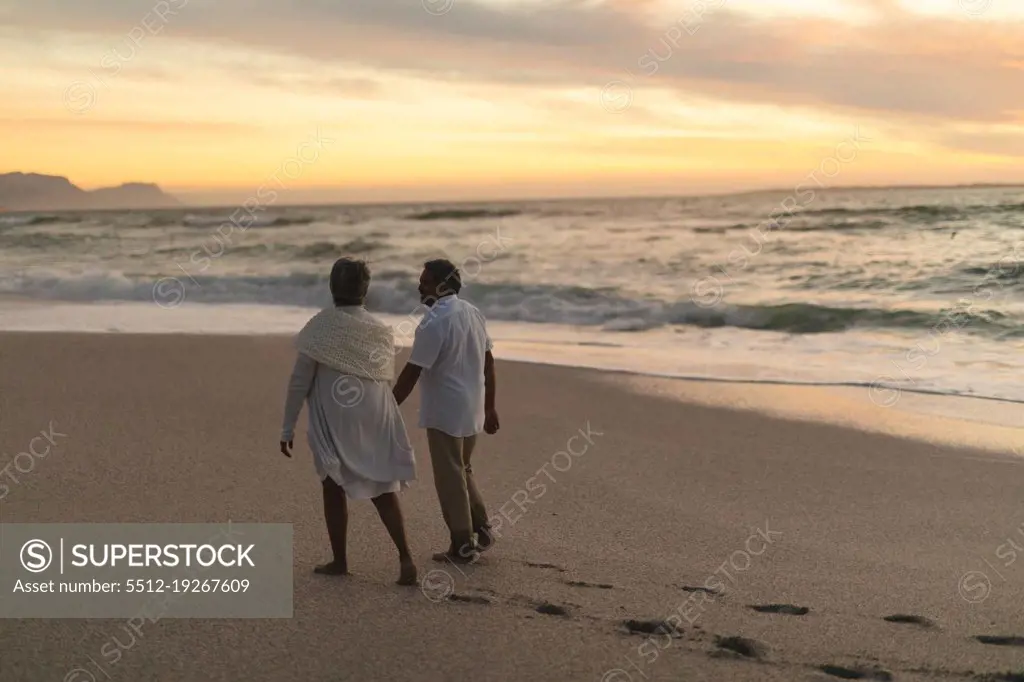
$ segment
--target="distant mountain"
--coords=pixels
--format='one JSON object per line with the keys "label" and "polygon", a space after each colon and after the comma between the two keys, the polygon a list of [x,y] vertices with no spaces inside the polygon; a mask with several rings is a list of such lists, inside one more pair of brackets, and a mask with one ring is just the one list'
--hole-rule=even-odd
{"label": "distant mountain", "polygon": [[0,174],[0,210],[10,211],[39,210],[45,211],[72,210],[131,209],[173,208],[182,206],[181,202],[164,192],[156,184],[140,183],[129,183],[114,187],[86,191],[73,184],[65,177],[28,173]]}

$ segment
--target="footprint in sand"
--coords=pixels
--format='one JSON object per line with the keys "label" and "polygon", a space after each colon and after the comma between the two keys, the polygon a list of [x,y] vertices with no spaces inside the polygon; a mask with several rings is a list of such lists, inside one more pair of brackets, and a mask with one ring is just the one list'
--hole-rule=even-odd
{"label": "footprint in sand", "polygon": [[849,668],[833,665],[823,665],[819,669],[828,675],[844,679],[858,679],[877,680],[883,682],[887,682],[893,679],[890,673],[882,669]]}
{"label": "footprint in sand", "polygon": [[882,618],[887,622],[903,624],[911,624],[920,626],[926,628],[933,628],[937,626],[933,621],[921,616],[902,614],[895,614]]}
{"label": "footprint in sand", "polygon": [[489,605],[493,602],[489,598],[481,596],[452,594],[447,598],[451,601],[480,604]]}
{"label": "footprint in sand", "polygon": [[1001,646],[1024,647],[1024,637],[1016,636],[995,636],[981,635],[975,637],[980,643],[992,645]]}
{"label": "footprint in sand", "polygon": [[539,613],[558,616],[567,617],[570,615],[568,610],[564,607],[546,602],[537,606],[535,610]]}
{"label": "footprint in sand", "polygon": [[682,586],[681,589],[686,592],[691,593],[703,593],[708,594],[713,596],[717,596],[721,594],[721,591],[716,589],[698,586]]}
{"label": "footprint in sand", "polygon": [[746,638],[735,636],[723,637],[715,636],[715,645],[723,652],[731,652],[748,659],[760,660],[764,658],[766,654],[766,647],[757,641]]}
{"label": "footprint in sand", "polygon": [[658,620],[635,620],[631,619],[622,622],[629,634],[654,634],[663,635],[667,634],[672,637],[681,638],[683,633],[673,624],[666,621]]}
{"label": "footprint in sand", "polygon": [[768,613],[801,616],[805,615],[810,612],[808,607],[800,607],[788,604],[769,604],[767,605],[751,605],[749,608],[761,613]]}
{"label": "footprint in sand", "polygon": [[577,581],[574,580],[570,581],[565,581],[565,584],[576,587],[594,588],[603,589],[614,589],[613,585],[605,583],[591,583],[583,581]]}

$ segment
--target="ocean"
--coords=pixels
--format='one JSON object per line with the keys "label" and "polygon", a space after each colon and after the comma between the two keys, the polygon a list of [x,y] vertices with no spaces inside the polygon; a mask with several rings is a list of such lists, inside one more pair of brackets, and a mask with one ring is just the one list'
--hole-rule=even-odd
{"label": "ocean", "polygon": [[1015,188],[891,189],[764,192],[701,197],[420,205],[271,206],[250,202],[247,208],[0,214],[0,330],[278,334],[295,332],[318,308],[331,304],[326,280],[333,260],[345,254],[368,260],[373,276],[367,307],[395,324],[399,342],[408,345],[420,313],[416,283],[424,260],[445,256],[463,268],[464,295],[487,315],[498,357],[680,377],[794,384],[863,385],[869,398],[884,407],[905,391],[973,396],[1013,402],[1024,401],[1024,275],[1024,190]]}

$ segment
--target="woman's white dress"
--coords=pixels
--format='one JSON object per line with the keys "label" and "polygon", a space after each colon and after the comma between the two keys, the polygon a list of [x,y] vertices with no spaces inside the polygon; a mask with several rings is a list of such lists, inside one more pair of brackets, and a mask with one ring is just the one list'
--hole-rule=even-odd
{"label": "woman's white dress", "polygon": [[[301,353],[297,357],[289,384],[281,440],[289,443],[294,437],[294,429],[304,402],[308,406],[308,443],[313,453],[315,466],[321,481],[329,477],[343,488],[350,499],[368,499],[407,488],[416,478],[414,452],[409,441],[404,421],[393,395],[391,383],[343,374]],[[374,319],[371,314],[360,307],[345,307],[345,312]]]}

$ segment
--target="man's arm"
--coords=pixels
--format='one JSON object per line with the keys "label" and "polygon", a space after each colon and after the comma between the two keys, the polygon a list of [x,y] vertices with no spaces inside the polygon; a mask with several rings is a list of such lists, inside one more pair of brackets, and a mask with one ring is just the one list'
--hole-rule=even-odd
{"label": "man's arm", "polygon": [[485,383],[485,410],[489,412],[495,410],[496,388],[496,383],[494,365],[494,359],[491,351],[488,350],[485,355],[484,371]]}
{"label": "man's arm", "polygon": [[484,431],[488,434],[493,434],[497,432],[500,427],[498,414],[495,407],[496,393],[496,385],[493,354],[487,349],[485,356],[484,370],[485,386],[485,414]]}
{"label": "man's arm", "polygon": [[413,390],[420,376],[422,368],[411,363],[407,363],[398,378],[393,389],[393,395],[398,405],[400,405],[406,400]]}
{"label": "man's arm", "polygon": [[421,323],[416,330],[409,359],[394,385],[393,392],[396,402],[400,405],[408,398],[415,386],[423,368],[429,369],[433,366],[439,355],[442,342],[440,326],[432,319],[428,324]]}

